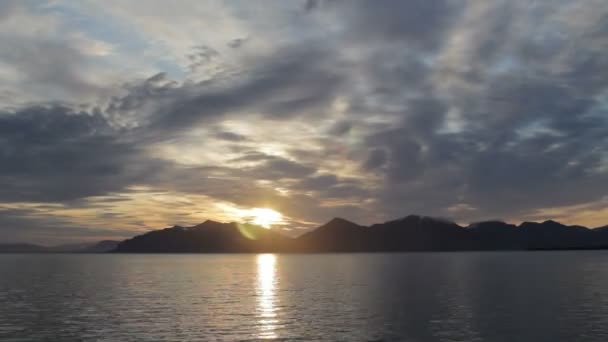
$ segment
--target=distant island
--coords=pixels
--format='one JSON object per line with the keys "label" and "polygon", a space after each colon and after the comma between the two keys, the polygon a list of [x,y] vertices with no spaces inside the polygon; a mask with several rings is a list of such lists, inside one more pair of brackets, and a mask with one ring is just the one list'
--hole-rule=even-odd
{"label": "distant island", "polygon": [[104,240],[93,243],[84,243],[66,244],[54,246],[43,246],[34,244],[22,243],[8,243],[0,244],[0,253],[103,253],[112,251],[116,248],[120,241],[108,240]]}
{"label": "distant island", "polygon": [[179,253],[262,253],[266,252],[303,253],[332,252],[395,252],[418,251],[480,251],[503,250],[565,250],[608,249],[608,226],[591,229],[583,226],[562,224],[552,220],[541,222],[524,222],[518,225],[497,221],[489,221],[474,223],[464,227],[448,220],[418,215],[411,215],[403,218],[369,226],[363,226],[341,218],[335,218],[321,226],[296,238],[286,236],[277,231],[250,224],[233,223],[222,223],[209,220],[192,227],[175,226],[148,232],[123,241],[102,241],[95,243],[72,244],[49,247],[30,244],[0,244],[0,253]]}
{"label": "distant island", "polygon": [[369,226],[363,226],[341,218],[335,218],[314,230],[295,238],[290,238],[278,232],[250,224],[222,223],[209,220],[192,227],[184,227],[178,226],[149,232],[120,242],[113,251],[119,253],[239,253],[284,252],[306,253],[317,252],[379,252],[434,251],[499,250],[554,250],[577,249],[608,249],[608,227],[592,229],[581,226],[569,226],[551,220],[540,223],[534,222],[525,222],[519,225],[514,225],[499,221],[478,222],[465,227],[450,221],[426,216],[411,215],[403,218]]}

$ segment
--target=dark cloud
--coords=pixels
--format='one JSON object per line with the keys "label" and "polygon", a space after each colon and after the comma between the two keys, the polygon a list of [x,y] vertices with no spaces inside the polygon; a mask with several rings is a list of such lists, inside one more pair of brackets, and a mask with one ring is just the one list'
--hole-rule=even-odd
{"label": "dark cloud", "polygon": [[346,134],[350,131],[352,127],[352,123],[348,121],[340,121],[333,125],[328,132],[329,134],[336,135],[340,136]]}
{"label": "dark cloud", "polygon": [[140,148],[111,128],[101,114],[96,112],[82,112],[68,107],[58,106],[37,106],[0,114],[0,165],[0,201],[28,201],[47,202],[75,200],[84,197],[104,194],[113,191],[122,191],[128,185],[143,181],[152,169],[158,168],[163,162],[144,157]]}
{"label": "dark cloud", "polygon": [[[370,171],[382,166],[386,184],[376,193],[378,209],[389,216],[414,212],[456,216],[449,208],[464,203],[478,210],[469,210],[464,217],[471,219],[480,215],[511,217],[519,217],[535,209],[595,201],[608,190],[603,186],[589,187],[593,184],[606,184],[606,138],[608,131],[604,96],[608,84],[591,71],[605,68],[606,58],[597,48],[599,32],[607,32],[605,24],[588,22],[589,31],[578,31],[576,43],[551,35],[559,29],[563,37],[571,37],[569,22],[559,22],[551,16],[563,9],[553,5],[529,6],[519,2],[472,3],[459,9],[447,2],[397,4],[382,7],[376,3],[365,5],[335,1],[323,3],[324,9],[347,8],[345,24],[353,32],[366,31],[361,37],[382,36],[369,45],[381,51],[359,65],[367,91],[364,96],[353,96],[349,109],[351,115],[380,115],[393,118],[395,123],[370,135],[366,141],[367,158],[362,161],[363,169]],[[393,20],[399,16],[406,17],[413,12],[421,15],[413,20]],[[408,45],[408,53],[395,53],[394,46]]]}
{"label": "dark cloud", "polygon": [[325,175],[320,175],[307,178],[300,181],[298,185],[299,188],[307,190],[320,190],[328,188],[337,184],[339,181],[337,176],[329,174]]}
{"label": "dark cloud", "polygon": [[228,141],[239,142],[247,140],[247,137],[243,135],[236,133],[232,132],[220,131],[222,132],[217,132],[214,136],[219,139]]}
{"label": "dark cloud", "polygon": [[[344,76],[341,71],[333,69],[331,62],[334,57],[322,46],[312,45],[307,47],[290,46],[265,59],[253,61],[248,71],[240,74],[238,78],[230,77],[216,79],[201,83],[184,82],[179,84],[170,80],[162,73],[127,88],[127,94],[113,99],[107,110],[116,120],[125,121],[131,117],[146,129],[143,133],[156,139],[171,138],[203,122],[217,121],[232,116],[247,115],[253,119],[261,117],[268,117],[286,120],[300,114],[313,115],[321,115],[325,113],[318,109],[331,103],[332,96],[344,81]],[[256,115],[247,111],[255,108]]]}
{"label": "dark cloud", "polygon": [[304,9],[308,12],[312,11],[314,9],[319,5],[319,1],[317,0],[306,0],[304,4]]}
{"label": "dark cloud", "polygon": [[[515,61],[520,69],[516,74],[490,71],[499,69],[494,60],[484,57],[471,61],[482,73],[478,79],[469,79],[467,74],[452,74],[449,79],[468,86],[449,88],[450,98],[426,97],[422,103],[415,99],[405,106],[401,124],[397,127],[375,134],[368,143],[388,150],[387,186],[384,203],[389,206],[393,203],[401,203],[407,207],[406,211],[419,211],[437,215],[446,215],[451,203],[465,202],[478,209],[465,213],[468,219],[482,215],[505,217],[520,217],[534,209],[569,205],[599,200],[606,192],[606,153],[608,130],[606,119],[606,108],[601,99],[608,84],[599,85],[595,76],[583,73],[556,74],[542,68],[545,64],[554,64],[557,70],[572,70],[579,67],[578,63],[571,64],[559,54],[552,57],[528,55],[525,64]],[[458,128],[452,133],[442,131],[451,111],[457,113]],[[528,44],[525,40],[508,42],[515,46]],[[576,54],[584,54],[586,49],[579,49]],[[473,97],[469,92],[471,88],[476,88]]]}
{"label": "dark cloud", "polygon": [[18,10],[20,6],[19,1],[13,0],[5,0],[7,1],[2,1],[0,4],[0,21],[4,20],[8,18],[12,15]]}
{"label": "dark cloud", "polygon": [[364,169],[369,170],[373,170],[381,167],[384,166],[387,160],[387,156],[385,151],[381,149],[375,149],[370,152],[368,157],[364,164],[363,165]]}
{"label": "dark cloud", "polygon": [[125,239],[141,232],[125,229],[115,229],[102,225],[97,225],[83,226],[55,216],[43,210],[37,209],[4,209],[0,208],[0,243],[34,243],[42,245],[56,245],[62,243],[70,243],[87,241],[94,242],[106,239]]}
{"label": "dark cloud", "polygon": [[407,44],[414,48],[419,48],[425,50],[431,50],[437,48],[442,41],[443,35],[459,17],[461,10],[465,7],[455,2],[444,0],[433,1],[415,0],[410,1],[388,0],[375,1],[371,2],[363,0],[351,1],[334,0],[321,2],[316,6],[306,6],[312,10],[316,9],[326,15],[332,15],[338,17],[345,22],[348,28],[347,32],[348,40],[352,43],[359,44],[369,41],[379,41],[391,44]]}
{"label": "dark cloud", "polygon": [[249,39],[248,37],[244,38],[236,38],[231,40],[228,44],[229,47],[236,49],[241,47],[246,44]]}
{"label": "dark cloud", "polygon": [[278,157],[268,157],[267,161],[258,166],[246,169],[246,173],[250,174],[255,179],[279,180],[281,179],[290,178],[294,179],[304,177],[314,173],[317,170],[313,167],[307,166],[293,161]]}

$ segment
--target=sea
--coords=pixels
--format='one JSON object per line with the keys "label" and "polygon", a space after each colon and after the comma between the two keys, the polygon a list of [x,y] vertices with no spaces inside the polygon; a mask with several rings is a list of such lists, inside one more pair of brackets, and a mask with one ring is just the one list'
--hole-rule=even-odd
{"label": "sea", "polygon": [[0,254],[0,341],[375,341],[608,341],[608,251],[550,251],[514,252],[442,252],[348,254]]}

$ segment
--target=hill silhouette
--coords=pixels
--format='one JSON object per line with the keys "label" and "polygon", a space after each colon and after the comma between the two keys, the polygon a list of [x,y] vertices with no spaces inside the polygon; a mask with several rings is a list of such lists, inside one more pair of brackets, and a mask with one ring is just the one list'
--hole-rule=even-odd
{"label": "hill silhouette", "polygon": [[176,226],[146,233],[119,243],[114,252],[131,253],[228,253],[271,252],[378,252],[425,251],[494,250],[594,249],[608,248],[608,231],[606,227],[595,229],[578,226],[569,226],[551,220],[540,223],[534,222],[524,222],[518,226],[500,221],[477,222],[465,227],[447,220],[425,216],[410,215],[403,218],[369,226],[362,226],[342,218],[335,218],[321,226],[296,238],[290,238],[275,231],[249,224],[225,223],[207,221],[192,227]]}
{"label": "hill silhouette", "polygon": [[0,244],[0,253],[38,253],[45,252],[48,250],[45,247],[33,244],[21,243],[6,243],[4,244]]}
{"label": "hill silhouette", "polygon": [[118,244],[115,251],[120,252],[171,253],[197,253],[202,252],[215,253],[264,252],[268,251],[273,252],[290,251],[294,240],[274,231],[250,224],[222,223],[209,220],[192,227],[175,226],[168,228],[149,232],[124,241]]}
{"label": "hill silhouette", "polygon": [[119,242],[120,241],[106,240],[105,240],[94,243],[80,243],[66,244],[54,246],[42,246],[34,244],[20,243],[10,243],[0,244],[0,253],[103,253],[111,251],[115,249]]}

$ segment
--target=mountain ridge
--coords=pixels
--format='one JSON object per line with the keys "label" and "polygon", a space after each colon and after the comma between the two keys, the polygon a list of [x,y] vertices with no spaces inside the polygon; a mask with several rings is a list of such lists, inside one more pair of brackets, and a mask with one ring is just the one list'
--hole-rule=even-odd
{"label": "mountain ridge", "polygon": [[103,253],[111,251],[115,249],[119,242],[114,240],[103,240],[98,242],[88,243],[75,243],[52,246],[45,246],[28,243],[0,243],[0,253]]}
{"label": "mountain ridge", "polygon": [[409,215],[402,218],[365,226],[337,217],[318,227],[295,238],[288,237],[280,233],[250,224],[224,223],[208,220],[200,224],[190,227],[175,226],[145,233],[119,243],[114,252],[123,253],[233,253],[264,252],[290,252],[305,253],[328,252],[393,252],[418,251],[498,250],[588,249],[601,249],[608,248],[608,229],[595,230],[576,225],[565,225],[553,220],[548,220],[541,222],[523,222],[517,225],[495,220],[478,222],[463,226],[442,218],[417,215]]}

